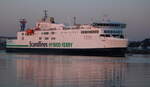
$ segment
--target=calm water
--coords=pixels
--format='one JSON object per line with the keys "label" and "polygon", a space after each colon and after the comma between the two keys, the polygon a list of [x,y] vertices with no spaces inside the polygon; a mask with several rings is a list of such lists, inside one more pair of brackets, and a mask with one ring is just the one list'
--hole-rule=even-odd
{"label": "calm water", "polygon": [[4,51],[0,51],[0,87],[150,87],[150,55],[129,55],[125,57],[117,57],[119,58],[111,57],[99,57],[77,56],[68,56],[46,55],[25,54],[5,53]]}

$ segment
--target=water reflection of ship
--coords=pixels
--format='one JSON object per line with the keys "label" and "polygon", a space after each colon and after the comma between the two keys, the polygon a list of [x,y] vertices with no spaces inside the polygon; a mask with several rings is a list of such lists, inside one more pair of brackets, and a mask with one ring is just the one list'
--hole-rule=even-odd
{"label": "water reflection of ship", "polygon": [[[57,58],[53,58],[47,59],[49,58],[34,60],[25,60],[27,59],[16,60],[17,68],[17,78],[20,80],[29,81],[33,83],[39,87],[55,87],[59,86],[68,87],[98,87],[96,86],[103,87],[107,87],[111,84],[113,87],[117,87],[121,85],[125,78],[125,72],[127,65],[126,63],[121,63],[103,62],[98,62],[96,57],[95,59],[94,57],[94,61],[89,60],[91,59],[85,58],[63,58],[59,57]],[[84,61],[81,60],[83,59]]]}

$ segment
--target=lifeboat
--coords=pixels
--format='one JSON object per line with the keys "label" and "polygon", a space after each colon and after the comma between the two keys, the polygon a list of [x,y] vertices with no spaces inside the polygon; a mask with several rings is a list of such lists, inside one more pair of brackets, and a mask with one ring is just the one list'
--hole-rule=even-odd
{"label": "lifeboat", "polygon": [[29,35],[33,35],[34,34],[34,30],[30,29],[28,29],[27,31],[26,29],[26,34]]}

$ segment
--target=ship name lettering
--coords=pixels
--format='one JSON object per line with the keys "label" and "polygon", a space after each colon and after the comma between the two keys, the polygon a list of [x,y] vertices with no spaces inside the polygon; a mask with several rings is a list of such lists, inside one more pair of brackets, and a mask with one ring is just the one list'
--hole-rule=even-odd
{"label": "ship name lettering", "polygon": [[40,41],[36,43],[32,43],[30,40],[29,45],[30,43],[30,47],[48,47],[48,44],[47,43],[43,43]]}

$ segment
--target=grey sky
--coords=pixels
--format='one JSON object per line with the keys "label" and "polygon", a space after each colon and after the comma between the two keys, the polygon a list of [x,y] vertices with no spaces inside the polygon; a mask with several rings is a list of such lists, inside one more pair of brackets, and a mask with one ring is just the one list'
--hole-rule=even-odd
{"label": "grey sky", "polygon": [[109,15],[113,21],[117,21],[127,23],[127,35],[130,41],[131,40],[141,40],[145,38],[149,38],[150,36],[150,0],[52,0],[4,0],[0,0],[0,36],[15,36],[17,31],[19,30],[19,26],[18,19],[22,17],[26,18],[28,22],[27,27],[34,27],[35,22],[40,19],[43,14],[43,10],[47,8],[49,16],[51,16],[55,17],[56,22],[61,23],[67,23],[71,20],[72,20],[73,15],[77,17],[77,22],[80,23],[90,23],[92,18],[94,20],[98,20],[105,14]]}

